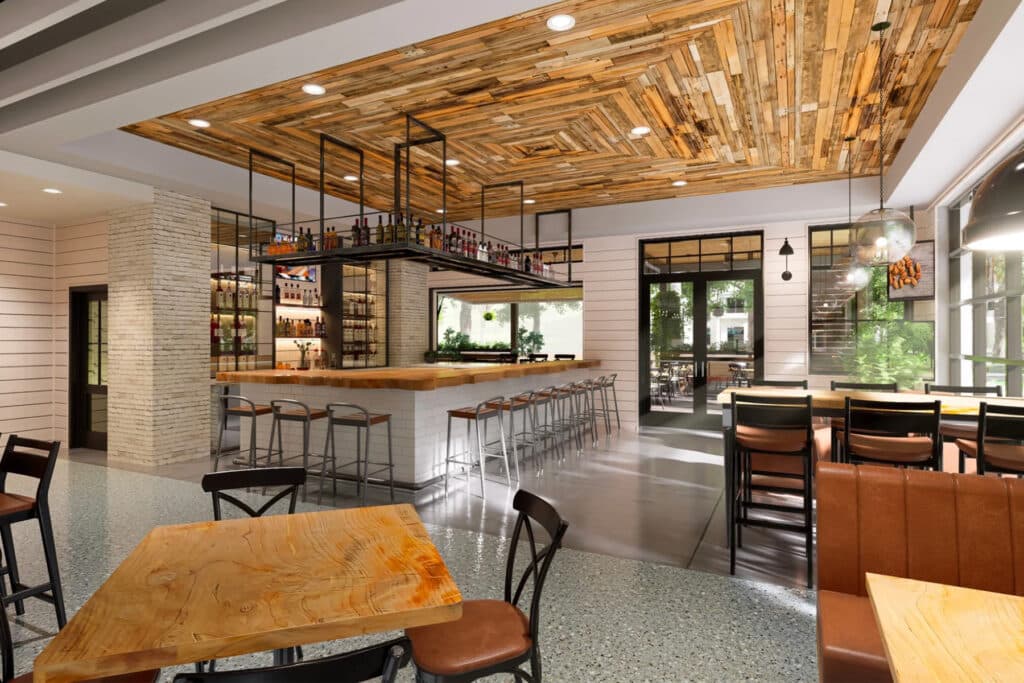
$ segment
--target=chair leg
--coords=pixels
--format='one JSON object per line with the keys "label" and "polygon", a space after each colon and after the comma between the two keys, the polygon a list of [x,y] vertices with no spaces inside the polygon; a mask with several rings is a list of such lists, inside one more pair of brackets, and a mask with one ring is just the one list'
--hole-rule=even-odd
{"label": "chair leg", "polygon": [[804,498],[805,548],[807,563],[807,587],[812,588],[814,580],[814,564],[813,543],[814,537],[811,483],[813,468],[811,464],[813,453],[807,458],[804,477]]}
{"label": "chair leg", "polygon": [[[3,554],[6,559],[7,567],[7,571],[12,589],[12,593],[17,593],[20,582],[20,577],[18,569],[16,553],[13,541],[10,525],[4,524],[0,526],[0,541],[2,541],[3,550]],[[16,614],[21,615],[25,614],[24,600],[15,600]]]}
{"label": "chair leg", "polygon": [[362,459],[361,448],[361,427],[357,426],[356,429],[356,481],[357,489],[356,493],[358,497],[362,498],[362,482],[361,463]]}
{"label": "chair leg", "polygon": [[367,424],[365,429],[366,433],[365,438],[365,446],[363,450],[365,458],[363,470],[362,504],[365,506],[367,502],[368,479],[370,464],[370,435],[371,429],[369,424]]}
{"label": "chair leg", "polygon": [[[485,466],[484,447],[482,439],[482,433],[479,418],[473,420],[476,428],[477,444],[477,451],[482,499],[486,500],[485,491]],[[467,427],[468,429],[468,420]]]}
{"label": "chair leg", "polygon": [[[515,469],[517,485],[521,481],[519,467],[519,454],[515,428],[515,412],[511,409],[509,413],[510,433],[512,445],[512,458]],[[525,417],[523,423],[525,429]],[[507,457],[506,459],[506,466],[507,464]]]}
{"label": "chair leg", "polygon": [[39,507],[39,523],[44,553],[50,585],[50,590],[53,600],[59,629],[63,628],[67,621],[62,587],[54,538],[49,516],[48,508]]}
{"label": "chair leg", "polygon": [[[271,424],[271,430],[268,441],[267,454],[267,463],[270,464],[274,448],[275,434],[279,431],[280,427],[277,417],[274,414]],[[251,466],[255,468],[255,452],[252,448],[250,457],[251,459]],[[251,419],[252,429],[251,434],[255,437],[255,418]],[[283,464],[283,453],[279,453],[279,465]],[[250,442],[254,444],[254,437]]]}
{"label": "chair leg", "polygon": [[958,451],[959,457],[959,473],[964,474],[965,472],[965,462],[966,464],[965,453],[961,450]]}
{"label": "chair leg", "polygon": [[[278,423],[277,435],[279,466],[283,466],[284,462],[283,453],[283,425]],[[272,455],[268,453],[268,465],[271,460]]]}
{"label": "chair leg", "polygon": [[335,506],[337,503],[337,493],[336,486],[337,476],[336,469],[334,465],[333,444],[332,436],[333,432],[333,426],[328,416],[325,440],[323,450],[323,472],[326,473],[326,463],[330,454],[332,462],[332,479],[333,495],[335,499]]}
{"label": "chair leg", "polygon": [[387,421],[387,439],[388,461],[389,484],[390,494],[390,502],[394,503],[395,499],[394,490],[394,469],[392,449],[392,437],[391,422],[389,418]]}
{"label": "chair leg", "polygon": [[444,494],[446,498],[448,494],[448,484],[450,464],[452,443],[451,445],[452,435],[452,419],[450,415],[448,417],[446,450],[444,480]]}
{"label": "chair leg", "polygon": [[222,410],[222,415],[219,420],[219,428],[216,452],[214,458],[214,472],[218,471],[219,461],[222,454],[222,446],[224,434],[226,430],[226,421],[227,417],[225,412]]}
{"label": "chair leg", "polygon": [[620,420],[616,389],[614,384],[611,385],[614,403],[614,407],[616,419],[616,426],[617,430],[621,430],[621,424]]}
{"label": "chair leg", "polygon": [[[504,463],[507,485],[511,489],[511,474],[510,469],[504,429],[499,414],[499,437],[502,455]],[[514,425],[511,410],[510,412],[510,423]],[[518,464],[516,464],[517,483],[518,481]],[[515,460],[515,454],[513,451],[513,457]]]}

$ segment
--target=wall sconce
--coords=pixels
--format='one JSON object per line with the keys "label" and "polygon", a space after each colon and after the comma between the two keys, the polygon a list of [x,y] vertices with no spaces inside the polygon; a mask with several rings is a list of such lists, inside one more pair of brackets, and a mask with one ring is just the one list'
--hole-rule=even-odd
{"label": "wall sconce", "polygon": [[783,281],[788,281],[792,279],[792,274],[788,267],[788,257],[794,254],[794,251],[787,238],[785,238],[784,243],[778,252],[780,256],[785,256],[785,269],[781,276]]}

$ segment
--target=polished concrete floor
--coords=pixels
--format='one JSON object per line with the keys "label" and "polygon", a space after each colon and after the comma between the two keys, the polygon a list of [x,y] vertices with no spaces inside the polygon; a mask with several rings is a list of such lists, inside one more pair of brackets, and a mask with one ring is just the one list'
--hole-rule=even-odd
{"label": "polished concrete floor", "polygon": [[[640,433],[621,431],[599,439],[596,446],[589,442],[581,454],[566,448],[561,455],[551,454],[520,463],[521,487],[549,499],[572,524],[564,542],[570,548],[621,558],[729,574],[722,495],[724,477],[720,436],[713,432],[686,432],[675,429],[646,428]],[[439,496],[417,508],[424,521],[443,526],[500,536],[509,534],[515,518],[510,505],[516,486],[509,488],[495,462],[488,466],[486,496],[482,499],[478,477],[452,478],[448,497]],[[802,535],[752,528],[744,533],[745,547],[738,553],[737,576],[788,586],[803,586],[806,582],[806,564]],[[210,466],[205,461],[158,468],[159,475],[197,482]],[[346,507],[359,504],[350,485],[343,485],[337,499],[325,497],[324,504]],[[73,459],[99,464],[106,462],[102,453],[75,451]],[[370,502],[388,502],[382,491],[371,489]]]}
{"label": "polished concrete floor", "polygon": [[[670,434],[627,438],[559,464],[548,463],[543,472],[524,475],[524,482],[555,496],[571,521],[572,546],[559,553],[545,591],[541,635],[545,680],[553,682],[597,681],[816,681],[813,592],[667,566],[694,562],[712,536],[700,530],[701,522],[680,521],[691,515],[713,521],[716,504],[714,460],[695,451],[676,454]],[[64,460],[58,463],[50,497],[69,614],[73,614],[153,526],[209,519],[211,502],[194,482]],[[499,597],[507,542],[499,486],[492,483],[485,506],[474,495],[423,509],[428,528],[465,598]],[[57,629],[51,605],[30,599],[27,614],[14,620],[16,670],[25,671]],[[23,577],[33,580],[44,575],[36,525],[25,522],[14,527]],[[387,634],[306,647],[307,657],[353,649]],[[634,554],[641,545],[654,561],[647,562],[572,549],[584,544],[620,555]],[[222,668],[270,663],[267,655],[255,655],[224,661]],[[624,509],[662,507],[665,511],[618,519]],[[14,492],[30,493],[29,482],[15,480],[9,484]],[[472,521],[476,505],[487,521]],[[400,680],[412,681],[411,670],[404,670]],[[591,538],[606,529],[607,541]],[[166,671],[161,680],[170,680],[174,671]],[[642,541],[628,541],[635,532]],[[301,510],[317,509],[307,502]]]}

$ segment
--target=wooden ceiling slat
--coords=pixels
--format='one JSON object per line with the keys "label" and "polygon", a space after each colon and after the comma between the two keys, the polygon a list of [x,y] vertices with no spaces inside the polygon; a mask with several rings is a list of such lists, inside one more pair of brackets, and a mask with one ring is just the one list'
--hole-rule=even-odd
{"label": "wooden ceiling slat", "polygon": [[[131,132],[244,168],[249,146],[294,160],[301,185],[318,187],[318,134],[323,131],[366,150],[366,196],[371,208],[388,209],[392,202],[392,146],[404,138],[404,113],[412,113],[449,135],[449,154],[463,163],[449,172],[449,217],[458,220],[477,217],[480,184],[522,179],[537,211],[742,190],[845,177],[848,154],[858,176],[878,171],[878,42],[869,25],[882,17],[894,22],[886,37],[886,164],[894,157],[982,0],[569,0],[126,127]],[[440,144],[415,152],[411,204],[425,218],[436,218],[440,187]],[[358,185],[344,181],[346,160],[332,158],[327,179],[331,193],[354,200]],[[577,27],[562,34],[547,30],[543,21],[557,11],[575,15]],[[495,197],[489,216],[518,212],[516,198]],[[323,84],[329,92],[324,97],[308,97],[299,88],[308,81]],[[189,118],[205,118],[214,124],[203,131],[186,125]],[[639,124],[653,128],[649,136],[636,138],[629,130]],[[851,154],[841,140],[847,133],[859,136]],[[268,166],[263,172],[285,180],[286,171]],[[670,181],[686,177],[686,188],[673,188]]]}

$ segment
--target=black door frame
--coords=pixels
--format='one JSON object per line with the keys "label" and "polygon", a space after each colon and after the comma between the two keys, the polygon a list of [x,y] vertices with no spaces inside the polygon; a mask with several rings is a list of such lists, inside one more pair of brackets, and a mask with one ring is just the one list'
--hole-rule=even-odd
{"label": "black door frame", "polygon": [[660,283],[690,282],[694,284],[693,326],[694,384],[692,413],[665,413],[666,417],[658,422],[658,426],[700,429],[718,429],[722,419],[717,415],[710,415],[707,411],[708,404],[713,402],[715,397],[707,395],[707,352],[706,331],[708,318],[707,303],[707,282],[750,279],[754,285],[754,335],[753,340],[754,378],[761,379],[764,373],[764,295],[763,268],[650,274],[644,273],[644,246],[651,243],[671,242],[693,238],[760,236],[763,262],[764,237],[762,231],[747,231],[743,232],[671,237],[640,241],[638,245],[639,284],[638,289],[638,415],[642,425],[645,417],[652,415],[650,391],[650,285]]}
{"label": "black door frame", "polygon": [[[106,451],[108,434],[88,431],[88,401],[83,400],[89,392],[84,384],[83,376],[86,371],[88,348],[88,303],[94,294],[102,294],[102,301],[108,302],[108,285],[69,287],[68,368],[68,448],[83,447]],[[100,385],[94,393],[107,394],[107,385]]]}

